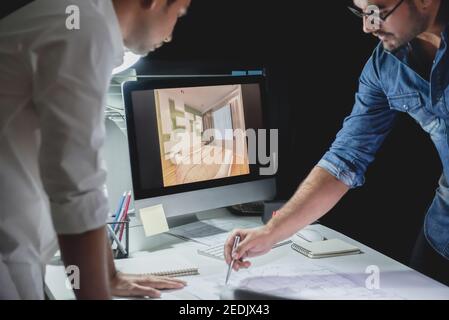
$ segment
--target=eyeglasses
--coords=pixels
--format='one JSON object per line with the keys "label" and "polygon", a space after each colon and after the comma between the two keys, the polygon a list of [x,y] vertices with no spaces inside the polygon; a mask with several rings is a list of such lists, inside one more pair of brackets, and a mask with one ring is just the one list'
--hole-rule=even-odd
{"label": "eyeglasses", "polygon": [[[375,14],[375,10],[371,10],[371,12],[364,12],[359,9],[349,6],[348,7],[348,8],[352,13],[361,18],[369,17]],[[379,17],[382,21],[386,21],[386,19],[396,11],[401,5],[405,0],[400,0],[391,10],[384,14],[383,15],[379,15]]]}

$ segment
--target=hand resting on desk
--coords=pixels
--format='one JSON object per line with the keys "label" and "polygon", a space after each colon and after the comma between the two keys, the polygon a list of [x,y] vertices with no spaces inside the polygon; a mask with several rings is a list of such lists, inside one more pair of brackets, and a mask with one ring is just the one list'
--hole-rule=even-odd
{"label": "hand resting on desk", "polygon": [[182,289],[187,283],[183,280],[167,277],[152,276],[148,275],[128,274],[117,272],[115,276],[111,281],[111,295],[119,297],[143,297],[158,298],[162,295],[160,290],[169,289]]}

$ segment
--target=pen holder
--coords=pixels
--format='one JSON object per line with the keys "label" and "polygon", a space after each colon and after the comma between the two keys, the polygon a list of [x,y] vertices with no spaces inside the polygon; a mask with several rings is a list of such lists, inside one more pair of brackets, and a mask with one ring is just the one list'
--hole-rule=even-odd
{"label": "pen holder", "polygon": [[[130,221],[129,217],[125,217],[127,218],[123,221],[118,222],[112,221],[107,222],[111,229],[115,231],[116,238],[112,236],[109,227],[108,230],[108,238],[111,242],[114,259],[123,259],[129,257],[129,225]],[[121,245],[117,244],[117,239],[120,240]],[[122,237],[119,236],[122,235]]]}

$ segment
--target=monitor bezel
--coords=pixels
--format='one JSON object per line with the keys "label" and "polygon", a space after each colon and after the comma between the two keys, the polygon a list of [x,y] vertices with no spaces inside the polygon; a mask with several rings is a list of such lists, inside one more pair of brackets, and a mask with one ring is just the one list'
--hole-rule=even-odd
{"label": "monitor bezel", "polygon": [[143,188],[140,179],[140,170],[134,117],[132,96],[132,92],[137,91],[144,91],[161,89],[195,87],[244,84],[258,84],[260,91],[262,119],[262,126],[269,131],[267,97],[266,80],[264,76],[229,76],[209,77],[204,77],[160,78],[124,82],[122,86],[125,111],[131,168],[131,172],[134,196],[134,200],[140,200],[157,197],[206,189],[232,185],[267,179],[271,179],[276,175],[268,176],[263,176],[259,175],[260,164],[256,164],[250,165],[250,174],[185,184],[174,186],[147,189]]}

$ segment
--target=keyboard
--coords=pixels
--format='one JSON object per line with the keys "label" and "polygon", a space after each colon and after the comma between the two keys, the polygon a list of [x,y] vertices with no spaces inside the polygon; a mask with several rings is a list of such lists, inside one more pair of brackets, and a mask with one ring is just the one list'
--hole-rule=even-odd
{"label": "keyboard", "polygon": [[228,208],[235,214],[240,215],[255,215],[260,216],[263,214],[264,210],[264,202],[252,202],[254,203],[250,203],[235,205]]}
{"label": "keyboard", "polygon": [[[199,249],[197,250],[198,254],[217,259],[222,260],[224,260],[224,244],[218,244],[220,245],[211,246],[205,249]],[[293,241],[290,240],[287,240],[279,242],[272,247],[273,249],[284,245],[289,244]]]}

